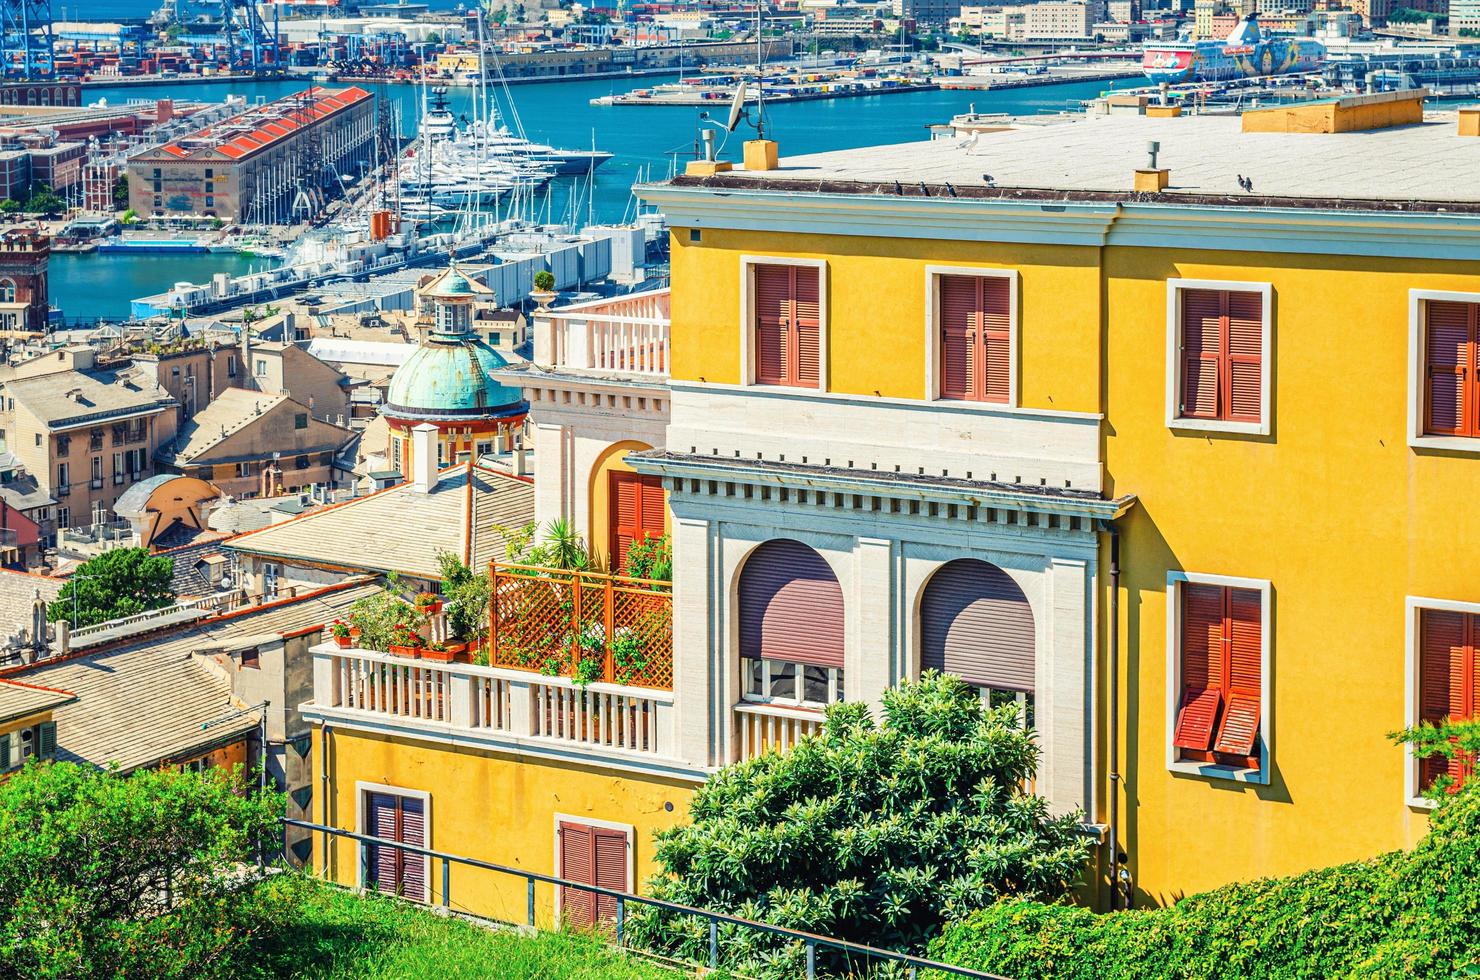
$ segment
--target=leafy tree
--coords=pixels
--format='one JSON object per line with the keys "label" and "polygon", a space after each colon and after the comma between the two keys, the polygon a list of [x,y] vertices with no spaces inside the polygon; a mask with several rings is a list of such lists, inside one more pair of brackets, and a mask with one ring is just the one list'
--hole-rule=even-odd
{"label": "leafy tree", "polygon": [[[1007,900],[950,925],[930,949],[935,959],[1027,980],[1138,980],[1145,977],[1196,977],[1211,980],[1239,980],[1243,978],[1412,977],[1454,978],[1480,976],[1480,878],[1471,872],[1480,865],[1480,781],[1472,780],[1456,792],[1447,780],[1428,793],[1437,803],[1427,834],[1415,848],[1281,878],[1235,883],[1184,899],[1171,907],[1100,915],[1087,909]],[[1480,749],[1480,722],[1471,721],[1416,728],[1394,737],[1412,742],[1418,756]]]}
{"label": "leafy tree", "polygon": [[129,197],[128,174],[120,174],[116,180],[112,192],[112,199],[115,210],[128,209]]}
{"label": "leafy tree", "polygon": [[84,562],[68,580],[48,608],[48,617],[50,621],[72,620],[76,596],[76,626],[87,626],[171,605],[177,601],[171,587],[174,562],[172,558],[152,555],[144,548],[121,548],[104,552]]}
{"label": "leafy tree", "polygon": [[486,572],[476,572],[451,552],[441,552],[437,555],[442,576],[441,591],[447,603],[446,612],[449,632],[456,639],[480,639],[486,635],[488,624],[488,605],[490,597],[490,582]]}
{"label": "leafy tree", "polygon": [[66,208],[66,202],[44,183],[33,186],[29,197],[23,206],[23,210],[29,213],[48,215],[55,215]]}
{"label": "leafy tree", "polygon": [[0,202],[0,213],[13,214],[20,212],[21,208],[20,202],[12,198],[8,198]]}
{"label": "leafy tree", "polygon": [[276,842],[285,801],[279,794],[246,795],[241,772],[142,771],[127,777],[70,763],[31,764],[0,787],[0,976],[45,978],[130,977],[226,977],[243,975],[252,965],[252,941],[290,919],[294,904],[254,887],[260,876],[252,861],[259,848]]}
{"label": "leafy tree", "polygon": [[407,628],[420,628],[425,618],[403,595],[404,590],[397,574],[390,573],[382,590],[357,600],[349,607],[349,622],[361,630],[358,646],[367,649],[386,651],[396,639],[397,633]]}
{"label": "leafy tree", "polygon": [[[1045,801],[1021,788],[1035,770],[1039,751],[1032,732],[1018,727],[1016,707],[988,708],[956,677],[929,672],[917,683],[905,684],[884,694],[882,723],[876,723],[864,704],[848,703],[829,707],[823,731],[784,753],[770,753],[721,769],[692,799],[690,823],[657,833],[655,857],[662,870],[650,883],[656,897],[828,935],[903,950],[920,950],[944,923],[1011,895],[1058,899],[1076,883],[1086,866],[1089,843],[1079,830],[1079,814],[1052,816]],[[800,975],[802,950],[755,934],[722,928],[722,965],[744,974]],[[707,960],[708,927],[701,921],[646,912],[635,917],[636,936],[660,952]]]}
{"label": "leafy tree", "polygon": [[444,42],[439,32],[433,31],[428,33],[425,40],[427,44],[434,45],[442,45]]}

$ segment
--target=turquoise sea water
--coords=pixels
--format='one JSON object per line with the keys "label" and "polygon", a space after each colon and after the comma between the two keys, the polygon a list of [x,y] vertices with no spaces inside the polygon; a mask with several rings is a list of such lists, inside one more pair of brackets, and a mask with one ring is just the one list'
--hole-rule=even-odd
{"label": "turquoise sea water", "polygon": [[[619,221],[632,210],[631,185],[642,176],[658,180],[668,175],[675,151],[691,159],[700,111],[697,107],[591,107],[590,98],[654,84],[668,77],[519,84],[509,88],[528,137],[565,148],[595,146],[617,155],[598,170],[590,196],[584,179],[564,179],[551,186],[547,212],[552,220]],[[779,142],[782,156],[929,138],[926,127],[975,106],[978,111],[1025,114],[1060,111],[1113,86],[1109,83],[1095,82],[1012,89],[995,92],[933,91],[836,100],[776,104],[767,108],[767,134]],[[215,254],[186,256],[55,256],[52,268],[53,300],[70,316],[126,316],[131,298],[163,290],[179,280],[202,281],[213,271],[245,272],[253,261]],[[134,99],[223,100],[228,93],[270,99],[303,89],[307,82],[267,81],[146,86],[88,87],[85,101],[106,98],[111,104]],[[375,85],[373,89],[399,101],[404,129],[410,134],[420,113],[420,89],[409,85]],[[455,114],[470,111],[471,90],[454,87],[449,96]],[[742,126],[722,155],[737,160],[740,141],[749,136]],[[509,116],[508,100],[499,95],[502,111]]]}

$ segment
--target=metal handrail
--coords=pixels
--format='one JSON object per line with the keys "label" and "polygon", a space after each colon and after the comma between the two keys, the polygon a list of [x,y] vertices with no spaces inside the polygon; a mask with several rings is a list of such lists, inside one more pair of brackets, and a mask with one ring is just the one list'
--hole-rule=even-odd
{"label": "metal handrail", "polygon": [[[847,953],[899,963],[907,967],[911,980],[923,969],[980,980],[1010,980],[1003,976],[880,948],[663,900],[574,881],[525,869],[520,869],[307,821],[281,817],[283,825],[358,841],[362,845],[385,846],[442,862],[441,906],[450,910],[450,868],[453,863],[523,878],[527,881],[527,924],[534,928],[536,916],[535,883],[540,882],[563,888],[571,888],[614,899],[616,903],[616,944],[623,947],[626,902],[633,902],[673,913],[697,916],[709,922],[709,970],[718,969],[718,925],[728,924],[801,941],[806,947],[807,980],[815,980],[815,953],[819,946]],[[369,859],[362,846],[361,865]]]}

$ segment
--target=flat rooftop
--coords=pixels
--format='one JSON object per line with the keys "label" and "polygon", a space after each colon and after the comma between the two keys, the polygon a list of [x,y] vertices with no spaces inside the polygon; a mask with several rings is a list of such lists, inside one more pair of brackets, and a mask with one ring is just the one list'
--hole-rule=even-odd
{"label": "flat rooftop", "polygon": [[[999,198],[1072,197],[1115,201],[1133,195],[1133,171],[1147,166],[1147,141],[1160,142],[1157,167],[1169,169],[1169,187],[1146,200],[1231,206],[1361,206],[1372,201],[1390,209],[1437,210],[1448,202],[1463,211],[1480,204],[1480,137],[1458,136],[1457,112],[1428,112],[1421,124],[1350,133],[1243,133],[1239,117],[1210,115],[1155,119],[1137,115],[1073,116],[1045,124],[1041,118],[975,136],[888,145],[787,157],[785,133],[780,136],[781,167],[764,173],[739,170],[709,178],[678,176],[673,185],[865,194]],[[1239,177],[1253,182],[1249,191],[1240,186]]]}

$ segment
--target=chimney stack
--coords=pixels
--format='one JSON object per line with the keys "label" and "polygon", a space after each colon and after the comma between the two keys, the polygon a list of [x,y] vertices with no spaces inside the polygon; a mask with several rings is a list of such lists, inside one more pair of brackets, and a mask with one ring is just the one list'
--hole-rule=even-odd
{"label": "chimney stack", "polygon": [[428,493],[436,485],[438,469],[437,448],[438,427],[430,423],[423,423],[412,428],[411,472],[413,492]]}

